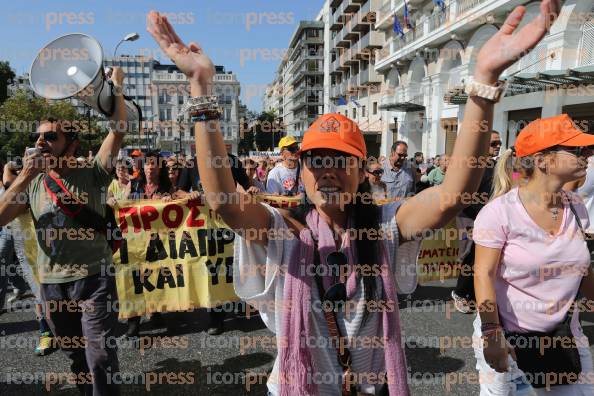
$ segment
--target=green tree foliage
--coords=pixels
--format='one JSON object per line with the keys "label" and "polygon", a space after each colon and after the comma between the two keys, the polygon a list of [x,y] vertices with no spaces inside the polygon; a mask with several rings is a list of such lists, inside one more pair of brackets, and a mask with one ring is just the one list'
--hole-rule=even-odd
{"label": "green tree foliage", "polygon": [[262,112],[257,118],[258,122],[255,126],[255,143],[259,151],[273,151],[277,146],[279,141],[284,134],[284,131],[280,131],[276,121],[277,117],[274,111],[270,111],[266,112]]}
{"label": "green tree foliage", "polygon": [[15,75],[12,69],[11,69],[8,61],[0,61],[0,106],[8,97],[8,87],[13,81]]}
{"label": "green tree foliage", "polygon": [[66,121],[63,126],[67,129],[78,132],[80,140],[79,153],[86,156],[90,149],[96,152],[107,132],[98,126],[98,120],[94,117],[89,120],[87,116],[79,114],[74,106],[66,101],[48,101],[42,98],[34,97],[25,91],[19,90],[11,97],[6,100],[0,107],[0,159],[5,160],[9,157],[16,156],[22,156],[26,147],[31,147],[34,143],[29,139],[30,133],[35,132],[41,119],[51,117]]}

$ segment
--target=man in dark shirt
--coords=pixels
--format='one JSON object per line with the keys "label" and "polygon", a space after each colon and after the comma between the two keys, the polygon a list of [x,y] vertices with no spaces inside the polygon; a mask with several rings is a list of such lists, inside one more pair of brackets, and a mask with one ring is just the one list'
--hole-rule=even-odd
{"label": "man in dark shirt", "polygon": [[[485,162],[485,170],[476,195],[479,199],[463,210],[459,217],[465,218],[467,223],[475,220],[479,212],[488,201],[491,194],[493,182],[495,164],[502,144],[499,133],[492,130],[489,152],[489,157]],[[468,253],[462,260],[462,270],[458,278],[456,287],[451,294],[454,301],[455,308],[462,313],[472,313],[473,309],[475,297],[474,290],[473,268],[475,256],[475,246],[473,241],[466,241],[470,244],[470,249]]]}

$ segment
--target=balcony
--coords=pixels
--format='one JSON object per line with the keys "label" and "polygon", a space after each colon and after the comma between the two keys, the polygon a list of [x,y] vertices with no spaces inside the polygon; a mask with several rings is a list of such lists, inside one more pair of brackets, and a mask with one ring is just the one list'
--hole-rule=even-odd
{"label": "balcony", "polygon": [[347,29],[343,29],[337,33],[333,40],[333,44],[335,48],[338,47],[346,47],[350,46],[350,41],[345,38],[346,30]]}
{"label": "balcony", "polygon": [[384,44],[384,38],[382,33],[375,31],[369,31],[366,35],[362,37],[360,41],[359,41],[361,49],[366,49],[381,48]]}
{"label": "balcony", "polygon": [[379,0],[368,0],[361,8],[357,14],[352,29],[356,31],[364,31],[372,27],[376,20],[377,16],[377,12],[371,10],[377,10],[379,5]]}
{"label": "balcony", "polygon": [[341,30],[344,24],[344,18],[342,14],[337,10],[334,14],[332,14],[330,26],[330,29],[336,31]]}
{"label": "balcony", "polygon": [[403,7],[403,0],[384,0],[384,4],[379,8],[378,14],[376,17],[376,29],[384,29],[390,26],[394,15],[397,12]]}
{"label": "balcony", "polygon": [[358,74],[354,76],[350,77],[347,82],[347,92],[356,92],[359,88]]}
{"label": "balcony", "polygon": [[343,0],[330,0],[330,7],[334,7],[334,8],[338,6]]}
{"label": "balcony", "polygon": [[359,86],[363,86],[381,83],[383,80],[382,76],[374,70],[373,66],[370,65],[367,69],[361,70],[359,74]]}
{"label": "balcony", "polygon": [[360,0],[359,2],[352,0],[345,0],[343,4],[344,4],[344,7],[343,12],[348,13],[353,13],[357,11],[360,7]]}

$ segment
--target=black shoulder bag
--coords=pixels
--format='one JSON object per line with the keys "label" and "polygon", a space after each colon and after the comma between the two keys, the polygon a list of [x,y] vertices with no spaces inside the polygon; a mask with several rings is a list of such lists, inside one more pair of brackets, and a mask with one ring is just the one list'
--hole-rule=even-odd
{"label": "black shoulder bag", "polygon": [[[64,185],[61,181],[47,174],[43,181],[46,191],[50,196],[53,202],[69,217],[73,219],[82,226],[92,229],[104,235],[113,253],[117,252],[121,245],[122,241],[122,236],[121,231],[118,226],[112,208],[106,205],[106,217],[102,216],[88,206],[79,201]],[[68,197],[65,203],[63,197]]]}
{"label": "black shoulder bag", "polygon": [[[518,366],[526,375],[528,381],[535,388],[542,388],[550,386],[571,385],[578,383],[580,374],[582,370],[581,362],[575,339],[570,327],[572,316],[571,307],[566,319],[550,332],[529,332],[525,333],[511,332],[505,332],[506,339],[514,346]],[[583,235],[584,231],[580,220],[570,199],[570,208]]]}

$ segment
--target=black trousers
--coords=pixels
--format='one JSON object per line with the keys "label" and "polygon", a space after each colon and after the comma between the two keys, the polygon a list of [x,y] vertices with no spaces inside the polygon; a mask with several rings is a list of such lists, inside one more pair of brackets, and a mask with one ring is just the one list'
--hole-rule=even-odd
{"label": "black trousers", "polygon": [[458,278],[456,287],[454,291],[459,296],[467,299],[468,300],[475,301],[474,282],[474,271],[473,271],[475,256],[475,245],[473,241],[469,254],[463,259],[462,266],[462,270]]}

